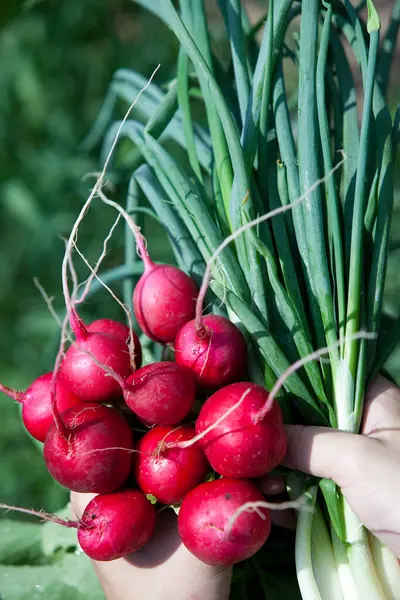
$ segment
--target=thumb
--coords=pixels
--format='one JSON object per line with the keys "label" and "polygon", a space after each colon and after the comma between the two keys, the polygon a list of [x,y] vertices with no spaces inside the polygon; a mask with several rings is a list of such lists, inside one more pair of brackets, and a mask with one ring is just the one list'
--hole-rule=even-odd
{"label": "thumb", "polygon": [[360,471],[360,463],[365,465],[366,453],[370,451],[370,444],[377,441],[364,436],[340,431],[324,427],[293,425],[289,425],[285,427],[288,440],[288,449],[283,465],[319,477],[331,479],[344,488]]}

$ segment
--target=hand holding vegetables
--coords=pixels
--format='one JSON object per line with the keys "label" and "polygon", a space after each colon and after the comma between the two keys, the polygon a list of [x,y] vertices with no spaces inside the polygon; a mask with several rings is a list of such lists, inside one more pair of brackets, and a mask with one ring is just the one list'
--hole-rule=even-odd
{"label": "hand holding vegetables", "polygon": [[[400,557],[400,519],[398,508],[400,501],[400,478],[398,474],[398,465],[400,461],[400,390],[382,377],[378,377],[368,390],[363,428],[364,437],[328,429],[312,427],[287,426],[289,448],[286,461],[293,467],[321,477],[332,477],[342,488],[350,504],[360,518],[374,534],[391,548],[396,555]],[[223,599],[229,597],[231,570],[207,566],[191,555],[180,541],[176,526],[176,517],[167,512],[160,521],[152,540],[128,561],[120,560],[109,563],[95,563],[96,572],[109,600],[131,599],[137,596],[144,600],[157,598],[157,594],[162,588],[164,600],[186,598],[188,590],[193,593],[197,592],[203,600]],[[73,492],[70,497],[75,514],[79,517],[93,495],[79,494]],[[131,597],[125,594],[128,589],[134,590]]]}
{"label": "hand holding vegetables", "polygon": [[[228,568],[214,567],[205,564],[192,555],[181,542],[178,532],[176,514],[168,510],[158,516],[155,532],[149,542],[141,549],[128,558],[107,562],[94,562],[94,568],[108,600],[157,600],[186,600],[191,597],[206,600],[227,600],[229,596],[232,570]],[[73,492],[71,496],[72,507],[77,517],[81,516],[89,501],[93,498],[93,494],[80,494]]]}
{"label": "hand holding vegetables", "polygon": [[350,505],[365,526],[378,538],[390,547],[396,556],[400,557],[400,471],[400,389],[382,377],[378,377],[371,386],[367,395],[361,436],[319,427],[287,426],[288,451],[285,463],[289,466],[317,476],[333,479],[341,488]]}

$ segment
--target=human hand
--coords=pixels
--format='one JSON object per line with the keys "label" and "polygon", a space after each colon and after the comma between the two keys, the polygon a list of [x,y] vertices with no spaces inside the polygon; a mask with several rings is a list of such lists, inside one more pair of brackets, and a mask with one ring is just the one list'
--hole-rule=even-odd
{"label": "human hand", "polygon": [[[128,557],[109,562],[100,562],[92,561],[107,600],[227,600],[229,596],[232,572],[230,568],[213,567],[203,563],[193,556],[183,545],[179,538],[176,514],[171,510],[164,510],[158,515],[156,529],[150,541],[142,548]],[[95,494],[79,494],[72,491],[71,496],[72,509],[79,519],[86,506]]]}
{"label": "human hand", "polygon": [[372,533],[389,547],[396,556],[400,556],[400,390],[383,377],[377,377],[367,392],[362,429],[362,436],[321,427],[295,425],[286,427],[288,438],[288,451],[285,461],[285,465],[319,477],[332,479],[339,485],[350,506],[362,522]]}

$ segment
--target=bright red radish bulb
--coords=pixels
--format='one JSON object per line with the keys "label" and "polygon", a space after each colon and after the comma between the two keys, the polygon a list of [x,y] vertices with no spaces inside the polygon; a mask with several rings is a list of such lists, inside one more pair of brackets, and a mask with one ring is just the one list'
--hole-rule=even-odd
{"label": "bright red radish bulb", "polygon": [[44,458],[49,471],[56,481],[68,489],[79,492],[107,493],[119,488],[127,479],[131,471],[133,444],[132,433],[126,420],[120,413],[113,409],[94,403],[88,403],[70,409],[60,415],[60,419],[64,426],[53,424],[48,431],[44,445]]}
{"label": "bright red radish bulb", "polygon": [[[35,379],[29,387],[24,391],[19,391],[13,390],[0,384],[0,390],[4,393],[17,401],[22,403],[22,419],[25,427],[32,436],[39,441],[44,442],[45,437],[48,430],[53,421],[52,405],[51,400],[52,379],[53,373],[49,372]],[[76,405],[81,404],[80,399],[63,384],[57,380],[56,389],[56,404],[58,412],[62,412]]]}
{"label": "bright red radish bulb", "polygon": [[135,315],[140,328],[150,339],[163,344],[173,342],[178,331],[185,323],[194,317],[198,291],[192,279],[177,267],[170,265],[156,265],[143,250],[142,255],[145,266],[145,270],[135,288],[133,296],[133,303]]}
{"label": "bright red radish bulb", "polygon": [[93,360],[91,354],[101,364],[112,370],[120,380],[124,380],[132,372],[128,346],[120,339],[104,333],[93,333],[88,330],[76,314],[71,312],[71,326],[77,339],[67,350],[59,371],[59,379],[84,402],[109,402],[122,394],[120,383]]}
{"label": "bright red radish bulb", "polygon": [[178,428],[159,426],[153,428],[142,437],[138,443],[137,452],[134,458],[134,476],[138,484],[145,494],[150,494],[156,497],[159,502],[166,504],[176,504],[181,502],[189,491],[201,482],[210,468],[206,459],[198,444],[193,445],[186,449],[174,448],[165,448],[166,443],[184,441],[192,439],[195,434],[194,427],[186,425]]}
{"label": "bright red radish bulb", "polygon": [[246,343],[239,329],[227,319],[221,316],[209,315],[203,318],[200,326],[193,320],[185,324],[178,333],[175,340],[175,359],[177,364],[188,367],[194,371],[199,385],[205,389],[216,389],[243,378],[247,370],[247,348]]}
{"label": "bright red radish bulb", "polygon": [[[120,339],[127,345],[130,338],[130,329],[126,324],[110,319],[99,319],[86,326],[87,330],[92,333],[104,333]],[[135,358],[135,365],[136,369],[140,368],[142,361],[142,356],[141,345],[138,337],[134,331],[132,331],[133,343]]]}
{"label": "bright red radish bulb", "polygon": [[170,362],[159,362],[145,366],[128,377],[123,388],[124,399],[128,407],[147,424],[173,425],[181,421],[187,416],[195,401],[196,389],[196,384],[193,372],[189,369]]}
{"label": "bright red radish bulb", "polygon": [[192,490],[184,499],[178,515],[178,525],[179,533],[183,543],[193,555],[205,563],[216,566],[229,566],[253,556],[262,546],[269,536],[271,525],[270,512],[264,508],[256,509],[262,512],[264,519],[254,511],[242,511],[232,523],[232,519],[240,507],[247,502],[260,502],[265,499],[251,481],[230,479],[221,479],[204,483]]}
{"label": "bright red radish bulb", "polygon": [[[253,383],[241,382],[232,384],[219,390],[209,397],[202,407],[196,422],[196,434],[201,434],[221,418],[220,422],[201,438],[199,442],[213,469],[225,477],[250,478],[261,476],[269,472],[281,462],[286,454],[287,440],[283,424],[282,414],[278,402],[274,402],[271,409],[262,419],[258,420],[259,413],[268,399],[268,391],[262,387]],[[235,404],[239,405],[226,416],[222,418]]]}
{"label": "bright red radish bulb", "polygon": [[156,509],[139,490],[126,489],[122,491],[109,494],[101,494],[92,499],[87,506],[80,521],[78,529],[78,540],[83,551],[92,559],[98,561],[111,561],[133,553],[143,546],[150,538],[154,530],[156,519]]}

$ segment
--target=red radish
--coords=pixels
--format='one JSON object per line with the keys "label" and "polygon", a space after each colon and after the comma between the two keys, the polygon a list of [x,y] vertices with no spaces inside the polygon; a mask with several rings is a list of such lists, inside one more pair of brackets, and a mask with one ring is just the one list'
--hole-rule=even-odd
{"label": "red radish", "polygon": [[195,444],[186,449],[174,448],[169,449],[165,447],[165,442],[178,442],[192,439],[195,433],[194,427],[187,425],[178,428],[159,426],[154,427],[141,438],[137,446],[137,453],[134,458],[134,476],[138,484],[144,493],[154,495],[159,502],[166,504],[175,504],[180,503],[189,491],[202,481],[210,467],[204,455],[199,446]]}
{"label": "red radish", "polygon": [[156,522],[156,509],[139,490],[126,489],[122,491],[110,494],[101,494],[92,499],[87,506],[83,514],[78,527],[78,540],[83,551],[92,559],[98,561],[108,561],[117,559],[137,551],[151,538]]}
{"label": "red radish", "polygon": [[[24,391],[20,391],[14,390],[0,384],[0,391],[1,391],[15,400],[22,403],[22,419],[25,427],[32,436],[39,441],[44,442],[45,437],[48,430],[53,421],[53,417],[51,397],[52,381],[52,371],[35,379],[29,387]],[[59,412],[63,412],[68,409],[81,403],[80,399],[64,385],[58,380],[56,387],[56,405]]]}
{"label": "red radish", "polygon": [[[99,319],[86,326],[88,331],[92,333],[105,333],[114,337],[121,339],[124,343],[128,344],[131,336],[129,327],[125,324],[111,319]],[[135,365],[136,369],[140,368],[142,361],[142,354],[140,342],[138,337],[134,331],[132,331],[134,353],[135,357]]]}
{"label": "red radish", "polygon": [[200,326],[197,320],[193,320],[185,324],[178,333],[175,340],[175,357],[177,364],[191,368],[196,375],[197,381],[203,389],[215,389],[244,378],[247,368],[247,350],[246,343],[239,329],[226,318],[214,315],[209,315],[202,318]]}
{"label": "red radish", "polygon": [[[220,479],[201,484],[190,492],[183,501],[178,516],[178,525],[179,533],[183,543],[193,555],[205,563],[217,566],[226,566],[235,564],[252,556],[260,549],[267,539],[270,532],[271,524],[270,512],[264,508],[258,508],[257,512],[249,511],[243,512],[230,524],[235,514],[242,505],[248,502],[260,502],[265,499],[253,483],[245,480],[225,479]],[[259,515],[260,511],[264,518]]]}
{"label": "red radish", "polygon": [[[66,353],[59,371],[59,379],[84,402],[104,402],[111,401],[122,394],[120,384],[132,372],[128,347],[120,338],[113,337],[105,333],[93,333],[88,330],[76,313],[72,310],[70,321],[77,340],[72,344]],[[114,372],[115,377],[110,374],[100,364]],[[93,359],[91,355],[95,358],[99,365]]]}
{"label": "red radish", "polygon": [[185,323],[194,317],[195,313],[196,299],[198,291],[192,279],[177,267],[170,265],[156,265],[148,256],[146,250],[141,248],[141,255],[145,265],[145,270],[134,289],[133,302],[135,315],[141,329],[150,339],[163,344],[173,342],[178,331]]}
{"label": "red radish", "polygon": [[[196,432],[201,438],[199,442],[213,469],[225,477],[250,478],[261,476],[271,471],[282,461],[286,453],[287,441],[280,407],[275,400],[270,409],[261,420],[258,415],[268,399],[268,391],[262,387],[253,383],[241,382],[232,384],[219,390],[207,399],[200,411],[196,424]],[[231,409],[230,413],[223,417]],[[234,409],[235,404],[239,405]]]}
{"label": "red radish", "polygon": [[94,403],[89,403],[71,408],[57,417],[59,421],[52,425],[47,434],[44,445],[44,458],[48,469],[56,481],[70,490],[78,492],[108,493],[120,487],[127,479],[131,470],[133,446],[132,433],[128,424],[124,417],[114,409]]}
{"label": "red radish", "polygon": [[123,393],[126,404],[135,414],[148,424],[173,425],[181,421],[187,416],[195,401],[196,389],[195,377],[191,370],[170,362],[159,362],[145,366],[128,377],[123,387]]}
{"label": "red radish", "polygon": [[83,551],[91,558],[98,561],[111,561],[130,554],[140,549],[150,538],[154,530],[156,521],[156,509],[139,490],[127,489],[111,494],[100,494],[94,497],[87,505],[80,519],[75,521],[65,520],[55,515],[0,503],[0,509],[13,510],[39,517],[43,520],[78,530],[78,540]]}

